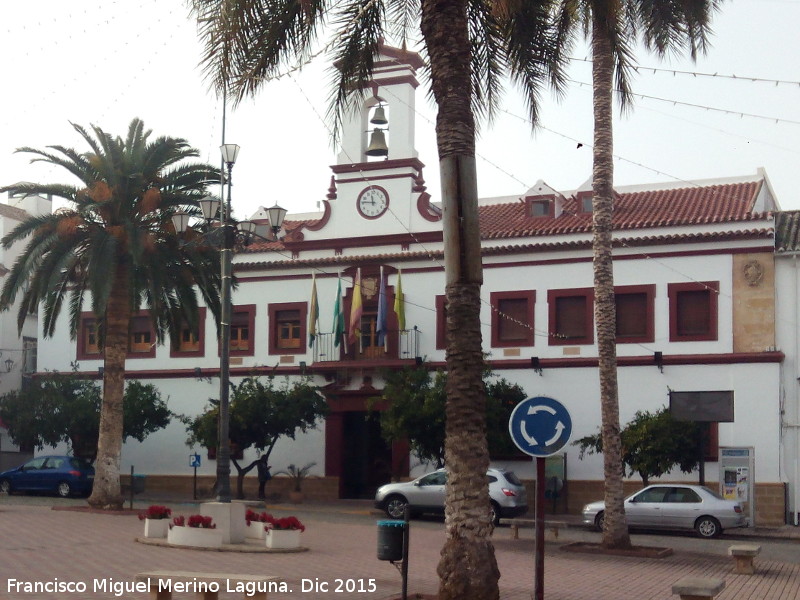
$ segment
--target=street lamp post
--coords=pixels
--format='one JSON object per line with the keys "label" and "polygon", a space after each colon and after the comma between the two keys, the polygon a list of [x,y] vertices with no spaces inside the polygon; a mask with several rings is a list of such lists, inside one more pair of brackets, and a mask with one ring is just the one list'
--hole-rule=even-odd
{"label": "street lamp post", "polygon": [[[206,223],[219,220],[223,233],[221,248],[221,274],[219,344],[220,352],[220,383],[219,414],[217,436],[216,476],[217,480],[217,501],[223,503],[231,503],[230,478],[229,400],[230,386],[230,339],[232,315],[232,259],[237,237],[241,236],[245,243],[258,236],[255,232],[255,223],[245,221],[238,223],[232,218],[232,169],[237,159],[240,147],[235,144],[223,144],[220,148],[224,164],[227,171],[227,194],[224,203],[212,197],[205,198],[198,203]],[[287,211],[276,204],[268,212],[270,229],[275,237],[280,230]],[[173,217],[173,223],[178,233],[184,233],[188,228],[188,213],[179,210]]]}
{"label": "street lamp post", "polygon": [[231,219],[232,211],[231,191],[232,187],[232,169],[238,155],[240,147],[234,144],[223,144],[221,148],[222,157],[227,169],[227,198],[220,208],[223,231],[223,245],[221,251],[221,313],[219,333],[220,357],[220,389],[216,475],[217,479],[217,502],[231,502],[230,481],[229,403],[230,359],[230,339],[232,304],[232,257],[236,228]]}

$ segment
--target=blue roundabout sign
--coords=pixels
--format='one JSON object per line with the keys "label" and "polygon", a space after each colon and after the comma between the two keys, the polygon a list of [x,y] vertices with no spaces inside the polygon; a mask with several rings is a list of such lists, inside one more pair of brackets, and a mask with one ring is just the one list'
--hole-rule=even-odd
{"label": "blue roundabout sign", "polygon": [[513,441],[521,451],[535,457],[545,457],[555,454],[569,442],[572,432],[572,423],[569,413],[562,403],[548,397],[540,396],[523,400],[514,409],[509,420],[509,431]]}

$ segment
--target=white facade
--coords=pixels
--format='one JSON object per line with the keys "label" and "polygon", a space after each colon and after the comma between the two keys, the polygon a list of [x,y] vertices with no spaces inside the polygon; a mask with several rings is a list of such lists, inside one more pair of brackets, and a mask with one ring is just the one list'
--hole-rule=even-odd
{"label": "white facade", "polygon": [[[19,389],[22,384],[23,376],[36,371],[37,331],[37,317],[35,313],[29,314],[26,318],[20,334],[17,321],[18,301],[10,310],[0,313],[0,395]],[[6,203],[0,204],[0,238],[4,237],[23,221],[32,216],[37,216],[50,213],[52,209],[52,199],[38,196],[9,194]],[[0,425],[0,470],[17,465],[30,454],[25,453],[20,454],[20,449],[10,438],[6,430]],[[0,279],[4,279],[24,248],[24,242],[5,249],[0,245]]]}
{"label": "white facade", "polygon": [[[332,411],[325,423],[306,435],[279,442],[270,461],[275,469],[315,461],[314,473],[339,478],[342,497],[365,496],[384,474],[376,464],[387,459],[395,472],[416,467],[401,447],[381,448],[372,425],[365,425],[365,400],[381,394],[380,369],[413,365],[418,357],[438,368],[446,361],[441,335],[444,282],[440,212],[425,189],[420,161],[413,144],[415,71],[419,57],[386,49],[373,93],[343,129],[342,149],[323,211],[314,216],[288,217],[284,241],[253,245],[234,260],[239,284],[232,303],[253,317],[249,350],[231,360],[232,380],[254,373],[296,377],[308,372],[325,393]],[[669,404],[669,391],[734,391],[735,421],[718,424],[718,446],[754,447],[756,484],[796,489],[800,474],[797,433],[800,416],[794,380],[794,417],[781,419],[782,400],[798,371],[794,362],[798,347],[795,325],[792,349],[785,339],[791,329],[775,325],[775,280],[797,275],[796,264],[773,267],[773,211],[778,207],[763,172],[753,176],[683,186],[657,185],[618,189],[614,285],[635,296],[643,321],[631,324],[644,330],[618,345],[621,423],[625,424],[639,410],[655,410]],[[518,196],[481,201],[484,271],[482,322],[483,345],[496,374],[521,385],[528,396],[549,395],[565,404],[573,417],[573,439],[597,432],[600,421],[597,349],[592,322],[585,323],[585,336],[561,332],[568,304],[559,299],[584,297],[592,287],[590,214],[580,209],[585,190],[558,193],[541,182]],[[200,356],[175,357],[168,346],[156,347],[154,357],[128,359],[128,376],[159,386],[174,412],[196,416],[218,392],[218,357],[215,326],[210,314],[205,321],[205,346]],[[363,351],[350,344],[345,355],[331,344],[335,294],[340,279],[348,308],[357,268],[362,272],[366,313],[375,307],[381,267],[393,299],[401,270],[407,334],[398,334],[396,318],[390,314],[388,352],[368,346]],[[140,443],[127,443],[123,450],[123,473],[132,465],[141,473],[190,475],[189,454],[184,427],[177,422]],[[40,341],[39,370],[68,370],[77,356],[82,372],[96,374],[101,360],[76,352],[63,319],[54,338]],[[365,154],[369,116],[378,99],[387,105],[391,134],[386,162],[367,161]],[[529,340],[504,339],[497,315],[503,299],[523,298],[534,317],[521,325],[534,333]],[[579,461],[577,448],[567,447],[569,480],[597,481],[602,478],[601,458],[594,455]],[[282,347],[277,325],[283,311],[299,310],[300,348]],[[322,333],[313,350],[307,344],[307,313],[313,275],[316,279]],[[709,302],[699,335],[685,329],[697,326],[681,303],[693,299],[692,292]],[[384,207],[367,216],[359,205],[365,192],[379,187],[386,195]],[[800,289],[795,281],[794,305],[777,304],[778,321],[796,323]],[[523,460],[513,465],[523,478],[533,478],[533,463]],[[719,477],[716,463],[708,463],[705,477],[712,487]],[[215,462],[205,459],[199,473],[214,474]],[[669,473],[669,479],[696,480],[697,474]],[[798,511],[798,498],[792,498],[790,512]],[[532,358],[538,359],[542,374],[532,368]],[[655,360],[660,352],[663,371]]]}

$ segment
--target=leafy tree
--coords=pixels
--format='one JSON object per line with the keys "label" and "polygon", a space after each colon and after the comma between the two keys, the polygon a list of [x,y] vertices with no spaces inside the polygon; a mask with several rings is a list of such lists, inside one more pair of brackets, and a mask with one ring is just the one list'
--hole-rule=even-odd
{"label": "leafy tree", "polygon": [[[697,0],[677,2],[673,0],[652,0],[645,2],[637,0],[558,0],[554,11],[557,46],[567,56],[576,36],[583,35],[590,39],[592,58],[594,133],[593,140],[593,263],[595,304],[594,308],[599,364],[602,434],[604,438],[604,495],[607,509],[603,534],[603,546],[617,548],[630,547],[630,541],[624,516],[624,494],[621,475],[621,455],[616,348],[616,309],[614,289],[612,252],[613,208],[613,127],[612,95],[615,82],[623,109],[629,105],[631,98],[629,74],[632,67],[634,46],[639,41],[662,57],[669,51],[689,48],[692,57],[705,48],[712,14],[721,5],[721,0]],[[502,0],[511,4],[520,0]]]}
{"label": "leafy tree", "polygon": [[[315,427],[317,420],[327,414],[327,404],[317,389],[305,380],[292,383],[287,378],[281,386],[277,387],[270,376],[265,383],[260,378],[247,378],[237,385],[231,384],[229,437],[231,444],[242,451],[252,447],[268,459],[278,440],[282,437],[295,439],[297,432],[304,432]],[[186,444],[216,449],[219,402],[212,400],[212,405],[202,414],[191,420],[187,428],[189,436]],[[244,499],[243,483],[245,475],[257,466],[257,459],[244,467],[233,457],[232,462],[237,471],[237,498]]]}
{"label": "leafy tree", "polygon": [[185,323],[196,330],[198,323],[198,292],[217,319],[219,314],[219,250],[204,244],[181,244],[170,221],[176,210],[199,211],[195,202],[206,195],[206,186],[219,181],[218,168],[185,160],[199,155],[183,138],[159,137],[153,141],[140,119],[132,120],[126,138],[114,137],[95,125],[91,133],[78,125],[72,125],[89,148],[84,152],[61,146],[50,146],[48,150],[22,148],[17,151],[34,154],[33,160],[62,167],[79,181],[78,185],[21,183],[0,188],[0,192],[50,195],[67,200],[72,208],[61,208],[53,214],[27,219],[1,240],[4,248],[30,237],[27,245],[7,276],[0,298],[0,308],[9,309],[19,294],[18,326],[20,330],[28,312],[40,308],[40,321],[45,338],[53,335],[63,304],[68,303],[70,337],[76,338],[84,305],[88,302],[98,325],[98,336],[104,363],[103,390],[95,482],[89,504],[98,508],[118,508],[122,506],[119,471],[123,434],[123,402],[125,366],[131,317],[141,306],[148,310],[160,344],[168,333],[175,342]]}
{"label": "leafy tree", "polygon": [[[387,441],[408,439],[413,452],[423,461],[435,463],[438,468],[444,466],[445,456],[445,425],[447,372],[439,370],[432,373],[425,365],[384,372],[385,385],[382,397],[389,404],[380,414],[382,434]],[[487,401],[487,440],[490,453],[494,455],[510,455],[518,452],[508,434],[508,419],[515,406],[527,397],[521,387],[504,379],[490,381],[492,373],[487,368],[483,372],[483,380]],[[373,399],[370,403],[373,407],[377,399]]]}
{"label": "leafy tree", "polygon": [[348,108],[364,99],[381,44],[391,34],[403,49],[421,33],[431,94],[438,106],[436,129],[442,192],[447,309],[447,412],[445,445],[449,475],[445,505],[447,535],[438,570],[440,600],[493,600],[499,597],[499,573],[491,540],[488,487],[475,473],[485,472],[490,462],[486,438],[486,400],[481,382],[482,362],[480,295],[482,276],[475,149],[477,117],[489,116],[498,105],[505,72],[523,91],[532,120],[536,121],[538,95],[545,80],[560,84],[550,33],[550,8],[555,0],[492,2],[481,0],[373,0],[366,2],[359,0],[276,0],[270,3],[221,0],[191,0],[205,46],[204,64],[214,86],[222,93],[232,92],[239,98],[254,93],[295,59],[304,59],[316,50],[322,27],[332,23],[331,42],[337,70],[331,112],[338,126]]}
{"label": "leafy tree", "polygon": [[[93,381],[80,379],[73,374],[50,373],[32,380],[30,385],[18,391],[12,391],[0,397],[0,417],[7,425],[10,437],[16,444],[32,446],[40,450],[46,446],[54,447],[60,443],[68,443],[74,455],[93,462],[96,456],[100,424],[102,397],[99,385]],[[123,403],[123,440],[133,438],[141,442],[151,433],[167,426],[173,415],[156,387],[151,384],[143,384],[137,381],[129,381],[126,387]]]}
{"label": "leafy tree", "polygon": [[[630,475],[638,473],[646,487],[650,478],[662,476],[677,466],[684,473],[691,473],[699,464],[698,450],[702,435],[702,429],[699,423],[675,420],[667,408],[663,407],[656,412],[638,411],[630,422],[621,430],[623,475],[627,466]],[[603,435],[599,433],[577,439],[573,444],[580,447],[580,459],[586,454],[603,453]]]}
{"label": "leafy tree", "polygon": [[490,454],[494,456],[511,456],[520,454],[509,433],[509,420],[512,412],[517,405],[528,397],[519,384],[512,383],[502,377],[491,381],[485,381],[487,397],[487,440]]}
{"label": "leafy tree", "polygon": [[[412,452],[418,456],[421,461],[435,463],[437,468],[444,466],[445,414],[446,396],[445,386],[447,377],[444,371],[436,371],[433,375],[423,366],[405,368],[401,370],[387,371],[384,375],[385,381],[382,399],[388,402],[388,406],[380,413],[381,435],[389,442],[397,440],[408,440]],[[369,402],[372,408],[376,399]]]}

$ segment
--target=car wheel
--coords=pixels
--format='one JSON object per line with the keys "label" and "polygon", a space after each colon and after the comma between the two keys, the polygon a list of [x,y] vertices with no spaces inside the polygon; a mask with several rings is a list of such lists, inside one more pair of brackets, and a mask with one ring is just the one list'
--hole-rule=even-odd
{"label": "car wheel", "polygon": [[595,526],[597,530],[602,532],[604,528],[604,511],[600,511],[596,516],[594,522],[595,522]]}
{"label": "car wheel", "polygon": [[718,536],[723,532],[720,523],[716,518],[709,516],[702,516],[695,523],[695,530],[700,537],[707,538],[713,538]]}
{"label": "car wheel", "polygon": [[490,503],[490,515],[491,521],[494,526],[499,526],[500,516],[500,507],[496,502],[492,501]]}
{"label": "car wheel", "polygon": [[4,480],[0,480],[0,493],[3,493],[10,494],[11,490],[11,485],[9,480],[3,479]]}
{"label": "car wheel", "polygon": [[400,495],[392,495],[385,501],[385,511],[388,516],[394,519],[402,519],[405,513],[405,509],[408,504],[406,498]]}
{"label": "car wheel", "polygon": [[65,481],[61,481],[58,485],[56,489],[57,493],[60,497],[65,498],[69,497],[71,493],[71,489],[69,483]]}

